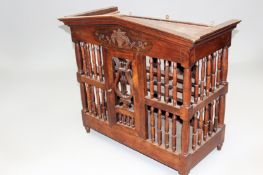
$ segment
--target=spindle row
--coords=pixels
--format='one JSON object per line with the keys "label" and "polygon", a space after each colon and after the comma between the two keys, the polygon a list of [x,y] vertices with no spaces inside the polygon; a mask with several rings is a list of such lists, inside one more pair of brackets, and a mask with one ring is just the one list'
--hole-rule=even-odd
{"label": "spindle row", "polygon": [[160,109],[149,106],[148,105],[149,110],[148,111],[149,116],[148,121],[150,124],[149,133],[151,142],[156,144],[160,146],[164,146],[166,150],[167,149],[171,149],[174,153],[177,149],[177,127],[178,123],[177,120],[177,116],[166,111],[160,110]]}
{"label": "spindle row", "polygon": [[175,106],[180,105],[182,101],[182,86],[179,85],[180,84],[182,85],[182,76],[178,75],[181,74],[179,69],[178,68],[178,64],[175,62],[168,61],[163,59],[148,57],[146,57],[147,83],[147,89],[148,95],[152,99],[156,99],[159,101]]}
{"label": "spindle row", "polygon": [[118,113],[117,114],[117,123],[128,127],[134,128],[135,126],[135,122],[134,117],[129,116],[124,114]]}
{"label": "spindle row", "polygon": [[103,62],[102,46],[100,46],[93,44],[81,42],[80,45],[80,46],[82,61],[79,66],[82,67],[83,67],[83,73],[88,76],[88,78],[103,82],[104,81]]}
{"label": "spindle row", "polygon": [[197,146],[201,146],[204,143],[210,138],[208,137],[212,137],[213,133],[215,133],[217,132],[219,128],[218,126],[219,106],[219,98],[217,98],[196,113],[194,115],[191,121],[192,131],[192,150],[195,151],[197,147]]}
{"label": "spindle row", "polygon": [[198,102],[203,100],[205,96],[207,96],[211,95],[211,93],[215,92],[215,90],[219,88],[220,82],[221,82],[222,66],[221,67],[223,49],[221,49],[209,55],[208,56],[197,61],[192,70],[192,76],[194,80],[194,89],[194,93],[193,98],[194,103],[198,103]]}
{"label": "spindle row", "polygon": [[[78,43],[75,43],[75,50],[79,75],[84,76],[89,79],[93,79],[99,81],[103,81],[104,77],[102,69],[103,64],[102,59],[102,48],[103,47],[87,43],[82,42]],[[87,82],[80,82],[81,93],[83,110],[89,113],[93,116],[106,121],[107,119],[106,93],[104,89],[97,87],[93,84],[91,84]]]}

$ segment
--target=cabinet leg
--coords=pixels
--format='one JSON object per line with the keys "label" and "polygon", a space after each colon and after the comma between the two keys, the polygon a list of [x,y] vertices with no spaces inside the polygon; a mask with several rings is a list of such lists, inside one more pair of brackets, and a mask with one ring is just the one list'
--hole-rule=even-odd
{"label": "cabinet leg", "polygon": [[179,173],[178,171],[179,175],[188,175],[189,173],[189,171],[179,171]]}
{"label": "cabinet leg", "polygon": [[222,143],[218,145],[217,146],[217,150],[220,151],[222,149],[223,143]]}
{"label": "cabinet leg", "polygon": [[85,127],[87,133],[90,133],[90,128],[89,127]]}

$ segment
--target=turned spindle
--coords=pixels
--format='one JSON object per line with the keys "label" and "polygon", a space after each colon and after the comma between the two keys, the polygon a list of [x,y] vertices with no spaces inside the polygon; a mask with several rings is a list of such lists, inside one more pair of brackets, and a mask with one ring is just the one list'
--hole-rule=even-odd
{"label": "turned spindle", "polygon": [[95,80],[97,80],[97,72],[96,59],[95,50],[96,52],[95,45],[91,45],[92,59],[92,65],[94,77]]}
{"label": "turned spindle", "polygon": [[157,89],[158,99],[160,102],[161,98],[161,70],[160,65],[161,63],[159,58],[157,61]]}
{"label": "turned spindle", "polygon": [[100,46],[96,46],[96,53],[97,57],[98,67],[99,80],[102,81],[103,81],[102,70],[102,66],[101,51],[101,47]]}
{"label": "turned spindle", "polygon": [[213,53],[212,62],[212,67],[211,82],[211,91],[214,92],[215,91],[216,79],[215,75],[216,71],[216,62],[217,52],[215,52]]}
{"label": "turned spindle", "polygon": [[96,88],[96,100],[97,104],[96,106],[97,112],[97,114],[101,120],[102,118],[101,112],[100,99],[100,95],[99,88],[96,87],[95,90]]}
{"label": "turned spindle", "polygon": [[216,83],[217,89],[221,83],[221,64],[222,54],[222,50],[223,49],[219,50],[218,54],[217,63],[217,72]]}
{"label": "turned spindle", "polygon": [[201,145],[202,144],[203,136],[202,138],[203,132],[203,127],[204,117],[204,113],[203,108],[202,108],[199,113],[199,117],[198,132],[198,145]]}
{"label": "turned spindle", "polygon": [[[221,83],[222,85],[226,85],[227,83],[228,64],[228,46],[226,46],[223,50],[223,54],[221,62],[222,69],[221,74]],[[222,125],[224,124],[225,108],[225,95],[223,95],[219,97],[219,113],[218,122],[221,126]]]}
{"label": "turned spindle", "polygon": [[149,73],[150,83],[150,98],[154,98],[154,82],[153,75],[154,77],[153,72],[154,74],[153,69],[153,59],[151,56],[150,61],[150,69]]}
{"label": "turned spindle", "polygon": [[152,142],[155,142],[155,122],[154,109],[152,106],[150,110],[151,124],[150,122],[151,126],[151,138]]}
{"label": "turned spindle", "polygon": [[203,136],[203,140],[206,141],[207,139],[208,131],[208,127],[209,113],[209,106],[207,105],[205,106],[204,119],[204,127]]}
{"label": "turned spindle", "polygon": [[199,94],[199,67],[198,60],[195,65],[195,77],[194,92],[194,103],[197,103]]}
{"label": "turned spindle", "polygon": [[211,63],[212,57],[213,56],[209,55],[207,60],[206,75],[206,96],[209,96],[209,94],[211,86]]}
{"label": "turned spindle", "polygon": [[218,121],[219,107],[219,98],[218,98],[214,101],[216,101],[215,104],[215,110],[214,125],[214,129],[213,129],[215,133],[217,131],[218,125]]}
{"label": "turned spindle", "polygon": [[164,99],[167,104],[169,101],[169,61],[165,61],[165,94]]}
{"label": "turned spindle", "polygon": [[[184,68],[183,79],[183,108],[187,109],[190,107],[191,89],[191,72],[190,68]],[[181,137],[182,143],[181,142],[182,153],[184,156],[188,155],[189,144],[190,134],[190,122],[188,119],[184,119],[186,120],[183,120],[182,127],[181,131],[182,135]]]}
{"label": "turned spindle", "polygon": [[157,118],[158,116],[157,123],[157,133],[158,141],[158,145],[161,145],[162,143],[162,114],[160,109],[158,109],[158,111]]}
{"label": "turned spindle", "polygon": [[81,43],[77,42],[75,44],[75,52],[77,65],[78,69],[78,73],[82,74],[83,72],[83,64],[81,56],[81,51],[80,44]]}
{"label": "turned spindle", "polygon": [[214,117],[214,104],[212,101],[211,104],[209,106],[209,128],[208,135],[211,136],[212,135],[214,123],[213,124],[214,119],[213,121]]}
{"label": "turned spindle", "polygon": [[177,63],[175,62],[173,62],[173,105],[176,106],[177,104]]}
{"label": "turned spindle", "polygon": [[192,142],[192,149],[195,150],[196,149],[197,141],[197,130],[198,122],[197,117],[198,113],[197,112],[194,116],[193,123],[193,127]]}
{"label": "turned spindle", "polygon": [[201,76],[200,91],[200,100],[203,100],[204,96],[204,86],[205,72],[205,59],[206,61],[205,57],[203,60],[202,58],[201,71]]}
{"label": "turned spindle", "polygon": [[177,118],[175,114],[174,113],[172,120],[172,150],[173,152],[176,151],[176,142],[177,144],[176,139],[176,128],[177,130],[176,124],[176,120]]}
{"label": "turned spindle", "polygon": [[166,149],[169,148],[169,114],[167,111],[165,114],[165,147]]}

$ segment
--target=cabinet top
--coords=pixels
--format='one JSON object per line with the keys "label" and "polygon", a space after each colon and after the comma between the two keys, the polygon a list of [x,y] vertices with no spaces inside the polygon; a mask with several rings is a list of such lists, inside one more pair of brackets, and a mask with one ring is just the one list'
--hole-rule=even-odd
{"label": "cabinet top", "polygon": [[230,20],[220,24],[216,25],[209,25],[194,23],[178,21],[166,19],[159,19],[155,18],[126,15],[120,14],[117,7],[110,7],[108,8],[100,9],[86,12],[72,15],[59,18],[59,20],[65,22],[63,23],[70,26],[77,25],[85,25],[108,24],[116,24],[124,26],[131,27],[140,31],[147,31],[147,33],[154,35],[158,35],[162,34],[167,36],[167,34],[172,37],[175,37],[176,39],[180,39],[192,44],[225,32],[234,29],[241,20]]}

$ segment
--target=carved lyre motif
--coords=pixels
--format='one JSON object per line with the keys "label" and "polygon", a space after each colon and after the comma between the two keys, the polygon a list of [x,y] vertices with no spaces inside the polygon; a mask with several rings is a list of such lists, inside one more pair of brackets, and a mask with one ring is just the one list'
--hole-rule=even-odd
{"label": "carved lyre motif", "polygon": [[121,49],[131,50],[142,51],[150,50],[152,46],[152,44],[151,43],[147,41],[137,40],[128,35],[126,31],[124,31],[119,28],[115,29],[114,29],[111,31],[99,30],[95,32],[95,38],[99,40],[104,46],[109,47],[115,47]]}
{"label": "carved lyre motif", "polygon": [[132,86],[133,88],[132,78],[131,61],[126,59],[118,58],[114,57],[113,60],[115,64],[115,71],[116,71],[114,83],[114,88],[116,95],[120,98],[119,100],[119,104],[117,105],[121,105],[124,108],[131,108],[132,106],[132,101],[133,93]]}

